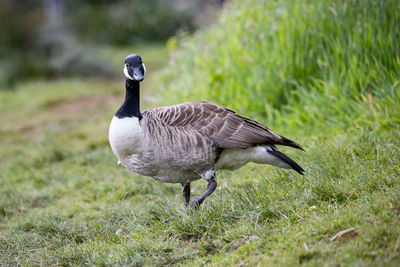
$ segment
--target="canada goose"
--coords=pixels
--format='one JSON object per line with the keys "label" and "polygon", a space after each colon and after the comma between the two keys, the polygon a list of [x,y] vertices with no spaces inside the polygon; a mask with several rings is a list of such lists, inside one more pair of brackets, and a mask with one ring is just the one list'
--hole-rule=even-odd
{"label": "canada goose", "polygon": [[[216,188],[216,169],[223,169],[235,170],[249,162],[267,164],[293,170],[302,175],[304,171],[297,163],[278,150],[274,145],[282,145],[302,149],[300,145],[288,139],[273,132],[263,125],[254,120],[240,116],[230,109],[208,102],[197,102],[185,103],[172,106],[153,108],[140,113],[139,106],[139,93],[140,83],[144,78],[146,69],[139,55],[131,54],[125,58],[124,73],[126,77],[126,95],[125,100],[112,119],[109,131],[109,141],[112,149],[117,158],[119,163],[138,174],[150,176],[159,181],[173,183],[182,183],[182,195],[187,208],[199,207],[202,203]],[[201,178],[205,179],[208,183],[207,189],[190,203],[190,183]]]}

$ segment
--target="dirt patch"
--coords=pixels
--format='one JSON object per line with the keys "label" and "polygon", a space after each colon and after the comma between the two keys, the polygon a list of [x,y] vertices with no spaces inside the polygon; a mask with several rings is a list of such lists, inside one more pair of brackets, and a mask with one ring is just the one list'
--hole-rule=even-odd
{"label": "dirt patch", "polygon": [[40,124],[36,123],[37,124],[32,124],[25,126],[20,129],[21,132],[31,137],[33,137],[39,135],[42,128]]}
{"label": "dirt patch", "polygon": [[53,111],[57,113],[65,116],[74,115],[79,113],[84,112],[96,107],[102,109],[114,103],[121,102],[122,96],[120,95],[88,95],[86,96],[82,96],[75,99],[69,100],[60,100],[52,101],[49,105]]}
{"label": "dirt patch", "polygon": [[[12,126],[10,129],[2,130],[3,132],[7,130],[6,134],[10,134],[21,133],[23,137],[27,137],[30,139],[39,140],[43,135],[44,129],[50,125],[53,130],[57,126],[57,122],[65,118],[68,120],[75,120],[74,117],[82,118],[85,113],[93,119],[97,118],[104,112],[103,110],[112,105],[117,108],[123,99],[123,95],[87,95],[85,96],[81,96],[73,99],[61,100],[56,100],[50,101],[44,104],[41,109],[36,110],[33,117],[38,119],[26,120],[25,124]],[[49,113],[53,114],[51,119],[43,119],[43,113]],[[110,114],[111,118],[114,114]],[[22,140],[17,139],[22,143]]]}

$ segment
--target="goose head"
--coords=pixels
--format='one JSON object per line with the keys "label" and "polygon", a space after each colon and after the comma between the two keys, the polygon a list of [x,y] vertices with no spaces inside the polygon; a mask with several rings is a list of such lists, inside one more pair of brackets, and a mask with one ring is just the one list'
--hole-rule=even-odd
{"label": "goose head", "polygon": [[125,75],[127,79],[134,80],[138,81],[139,82],[143,81],[146,71],[146,69],[141,57],[139,55],[135,54],[131,54],[126,57],[125,61],[124,70],[123,70]]}

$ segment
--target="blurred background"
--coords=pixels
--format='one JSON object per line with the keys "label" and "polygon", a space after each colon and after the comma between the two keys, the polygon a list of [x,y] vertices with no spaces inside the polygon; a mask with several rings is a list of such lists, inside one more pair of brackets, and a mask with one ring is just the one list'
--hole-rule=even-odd
{"label": "blurred background", "polygon": [[0,35],[0,89],[9,88],[22,79],[67,77],[76,76],[104,76],[112,77],[115,73],[99,54],[100,49],[106,47],[120,47],[148,43],[162,43],[175,34],[185,34],[194,32],[197,28],[210,24],[215,17],[216,11],[221,8],[223,0],[196,0],[192,1],[176,0],[103,0],[99,1],[85,0],[81,1],[75,0],[44,0],[40,1],[28,0],[0,0],[0,7],[1,28]]}
{"label": "blurred background", "polygon": [[[322,266],[400,266],[400,0],[394,0],[147,0],[0,0],[0,265],[9,266],[175,266],[243,266]],[[182,211],[181,185],[160,183],[151,178],[139,176],[118,165],[108,143],[108,130],[112,117],[123,101],[125,92],[125,78],[122,71],[124,58],[131,53],[141,54],[147,69],[145,80],[141,84],[141,109],[190,101],[204,100],[220,104],[266,125],[272,130],[303,145],[307,152],[281,147],[282,151],[298,162],[306,171],[302,177],[293,172],[263,165],[249,164],[234,172],[218,171],[218,190],[195,212],[166,224],[162,220]],[[354,234],[341,241],[329,241],[338,231],[355,228]],[[204,191],[206,183],[200,181],[191,184],[194,197]]]}

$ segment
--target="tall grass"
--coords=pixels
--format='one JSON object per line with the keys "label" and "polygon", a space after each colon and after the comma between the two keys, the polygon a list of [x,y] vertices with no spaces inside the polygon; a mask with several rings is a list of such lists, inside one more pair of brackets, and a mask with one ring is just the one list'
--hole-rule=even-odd
{"label": "tall grass", "polygon": [[175,97],[172,101],[210,100],[233,108],[249,115],[266,117],[269,123],[288,124],[297,127],[303,125],[325,125],[330,124],[336,127],[346,127],[355,120],[359,123],[379,121],[380,124],[391,124],[400,122],[400,97],[399,93],[400,61],[400,2],[393,0],[377,1],[373,0],[293,1],[275,1],[251,0],[249,1],[233,1],[222,15],[219,23],[209,30],[198,33],[196,37],[179,41],[182,48],[173,54],[170,64],[170,69],[164,76],[167,92]]}

